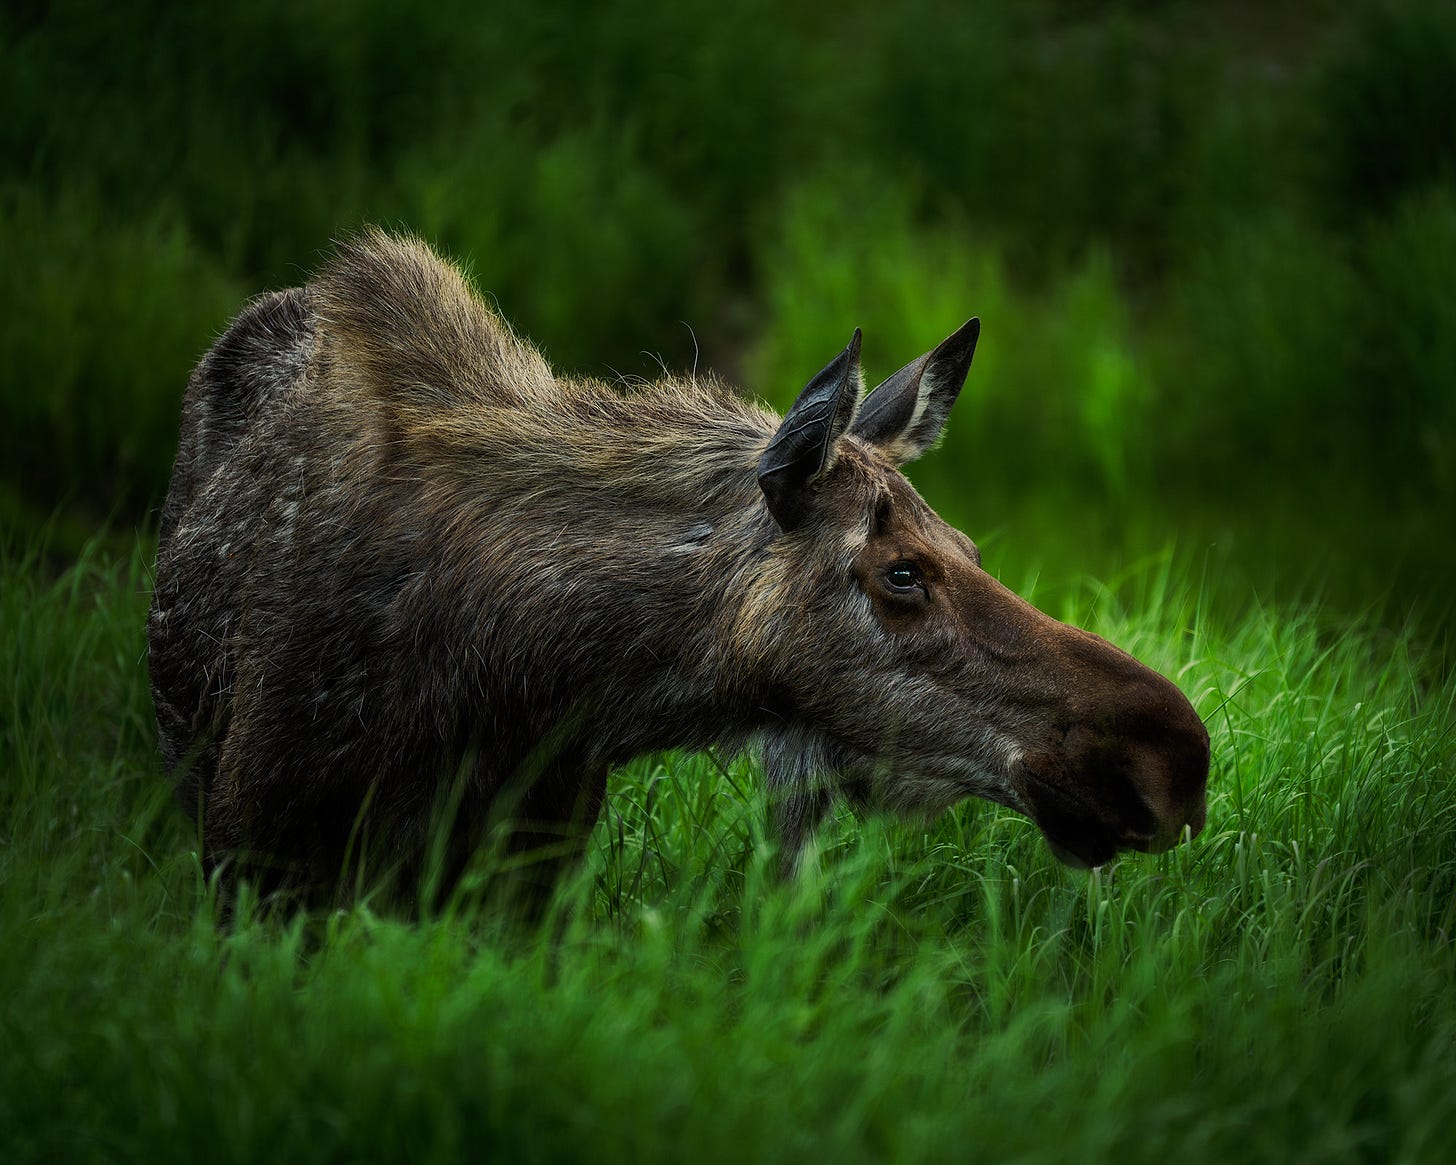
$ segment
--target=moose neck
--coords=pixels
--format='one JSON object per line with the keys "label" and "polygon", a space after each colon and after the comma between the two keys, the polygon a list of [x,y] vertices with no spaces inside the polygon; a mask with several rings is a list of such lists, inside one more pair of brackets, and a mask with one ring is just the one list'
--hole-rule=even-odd
{"label": "moose neck", "polygon": [[530,673],[532,690],[541,694],[539,732],[571,718],[581,718],[581,735],[596,734],[605,759],[616,760],[647,749],[699,746],[746,729],[752,701],[753,667],[735,655],[733,632],[739,610],[774,533],[755,475],[756,461],[775,423],[771,416],[717,387],[668,382],[630,393],[567,382],[549,408],[514,410],[508,427],[463,416],[453,425],[432,426],[431,441],[449,445],[428,451],[421,463],[451,467],[454,504],[447,558],[456,562],[454,595],[441,597],[457,611],[474,652],[484,664],[482,685],[488,703],[494,677]]}

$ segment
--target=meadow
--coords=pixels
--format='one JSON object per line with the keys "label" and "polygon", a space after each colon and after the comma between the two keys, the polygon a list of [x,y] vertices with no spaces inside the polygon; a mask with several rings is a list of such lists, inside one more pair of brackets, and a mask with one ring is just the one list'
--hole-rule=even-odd
{"label": "meadow", "polygon": [[1230,622],[1211,610],[1176,558],[1146,565],[1121,588],[1026,589],[1056,614],[1086,623],[1177,678],[1209,722],[1215,746],[1208,828],[1194,844],[1157,857],[1129,855],[1088,875],[1058,866],[1030,822],[980,803],[926,824],[838,816],[822,831],[817,869],[794,885],[777,881],[752,765],[710,756],[648,758],[619,773],[584,869],[559,892],[547,923],[521,927],[466,892],[436,915],[408,922],[364,907],[313,917],[260,916],[245,903],[231,927],[218,926],[216,894],[200,877],[193,837],[157,771],[141,631],[148,587],[139,559],[90,554],[52,581],[11,549],[4,564],[3,626],[16,663],[4,678],[7,760],[0,867],[0,1138],[6,1160],[773,1160],[1064,1160],[1445,1161],[1456,1148],[1456,789],[1456,682],[1437,671],[1417,632],[1329,627],[1315,610],[1252,608]]}
{"label": "meadow", "polygon": [[[1456,1158],[1456,663],[1449,631],[1456,567],[1456,21],[1442,3],[1244,5],[906,4],[438,4],[422,15],[383,2],[101,7],[73,1],[0,12],[0,558],[0,1160],[652,1160],[1444,1162]],[[288,916],[244,899],[227,925],[159,762],[145,667],[149,571],[187,371],[250,293],[301,282],[334,238],[368,220],[411,228],[438,242],[560,367],[606,376],[709,367],[780,407],[862,325],[868,374],[886,374],[978,313],[984,338],[943,447],[910,470],[919,489],[984,548],[986,568],[1053,615],[1103,634],[1180,683],[1213,735],[1208,828],[1191,845],[1078,873],[1058,865],[1029,821],[979,802],[925,823],[836,814],[817,838],[817,865],[793,884],[778,879],[753,759],[710,754],[646,756],[616,774],[585,864],[530,926],[492,904],[489,865],[446,907],[408,920],[372,905]]]}

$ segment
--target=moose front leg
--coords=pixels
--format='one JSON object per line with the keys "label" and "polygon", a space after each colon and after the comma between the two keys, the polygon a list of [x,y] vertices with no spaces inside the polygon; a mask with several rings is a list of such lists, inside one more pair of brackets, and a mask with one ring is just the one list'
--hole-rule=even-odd
{"label": "moose front leg", "polygon": [[786,880],[798,876],[815,861],[808,845],[832,805],[832,765],[827,751],[817,737],[805,731],[791,729],[780,733],[766,734],[762,742],[762,758],[770,801],[770,828],[779,846],[780,873]]}
{"label": "moose front leg", "polygon": [[583,761],[578,755],[563,755],[547,763],[530,783],[511,813],[504,848],[504,874],[508,894],[531,916],[540,916],[561,878],[581,861],[604,804],[609,766],[595,761]]}

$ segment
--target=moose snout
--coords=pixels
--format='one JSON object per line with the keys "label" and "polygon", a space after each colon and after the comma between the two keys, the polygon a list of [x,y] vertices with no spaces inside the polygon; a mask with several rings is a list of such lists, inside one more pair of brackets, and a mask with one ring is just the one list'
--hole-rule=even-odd
{"label": "moose snout", "polygon": [[1173,683],[1144,668],[1134,683],[1121,686],[1114,702],[1101,702],[1064,727],[1059,747],[1024,756],[1017,772],[1023,798],[1054,852],[1062,861],[1079,867],[1105,864],[1120,848],[1152,853],[1165,851],[1201,831],[1206,821],[1206,789],[1210,756],[1208,732],[1191,705]]}

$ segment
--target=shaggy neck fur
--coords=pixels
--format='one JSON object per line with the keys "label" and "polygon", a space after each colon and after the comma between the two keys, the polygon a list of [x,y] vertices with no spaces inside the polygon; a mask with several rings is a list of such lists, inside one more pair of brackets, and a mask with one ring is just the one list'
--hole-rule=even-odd
{"label": "shaggy neck fur", "polygon": [[488,709],[498,676],[530,674],[541,712],[531,733],[579,716],[613,759],[650,747],[699,744],[752,715],[756,660],[731,657],[739,609],[757,581],[774,532],[755,479],[756,462],[778,421],[714,381],[667,380],[626,390],[598,382],[562,379],[471,292],[458,273],[419,244],[371,232],[343,251],[309,288],[319,331],[313,380],[357,426],[353,456],[392,483],[382,520],[429,543],[434,572],[407,580],[396,600],[402,622],[436,624],[443,643],[460,652]]}

